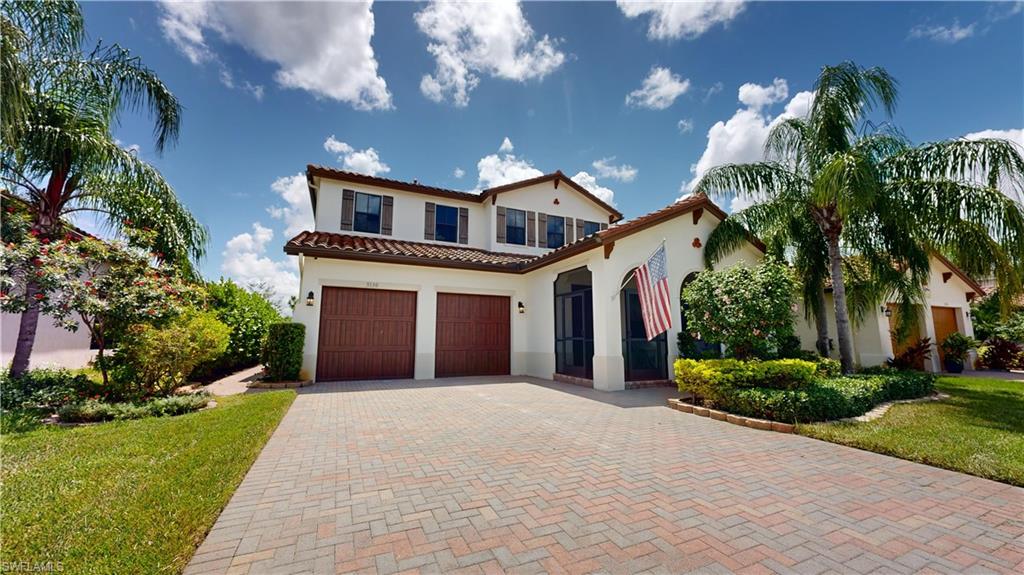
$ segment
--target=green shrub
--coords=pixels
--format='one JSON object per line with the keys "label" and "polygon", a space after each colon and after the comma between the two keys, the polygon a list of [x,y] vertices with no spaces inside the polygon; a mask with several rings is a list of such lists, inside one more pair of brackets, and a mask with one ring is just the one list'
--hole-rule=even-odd
{"label": "green shrub", "polygon": [[858,416],[870,410],[874,405],[887,400],[918,398],[934,391],[935,376],[928,373],[882,369],[870,374],[838,377],[839,369],[835,360],[824,358],[815,363],[798,360],[753,361],[725,360],[711,361],[680,360],[676,361],[676,376],[680,391],[690,392],[702,399],[704,405],[740,415],[789,422],[805,422],[831,420]]}
{"label": "green shrub", "polygon": [[770,260],[756,267],[748,267],[741,264],[721,270],[701,272],[683,291],[682,296],[685,308],[687,330],[699,334],[705,342],[725,344],[727,355],[740,358],[765,358],[775,356],[782,350],[793,352],[793,299],[795,291],[795,282],[787,266]]}
{"label": "green shrub", "polygon": [[265,356],[265,360],[268,379],[272,381],[293,381],[298,379],[300,375],[305,336],[305,327],[302,323],[286,322],[271,324],[268,335]]}
{"label": "green shrub", "polygon": [[209,308],[219,320],[230,328],[230,336],[227,348],[223,354],[211,361],[206,362],[196,367],[191,377],[200,380],[211,380],[224,374],[255,365],[260,363],[269,328],[272,323],[280,321],[281,317],[276,308],[262,293],[242,288],[229,279],[208,283],[206,287]]}
{"label": "green shrub", "polygon": [[88,399],[84,401],[65,405],[58,410],[58,415],[61,421],[79,423],[121,420],[140,419],[146,417],[172,416],[196,411],[206,406],[210,399],[210,395],[203,393],[178,395],[154,399],[143,403],[124,402],[120,403],[108,403],[93,399]]}
{"label": "green shrub", "polygon": [[969,351],[978,345],[977,341],[964,335],[959,332],[954,332],[949,335],[941,342],[940,346],[945,354],[945,359],[955,361],[962,363],[967,358]]}
{"label": "green shrub", "polygon": [[980,351],[980,367],[996,370],[1006,370],[1020,367],[1024,367],[1024,346],[1015,342],[999,337],[993,337],[987,341],[985,345]]}
{"label": "green shrub", "polygon": [[18,378],[10,378],[6,369],[0,372],[0,408],[7,410],[31,408],[54,408],[69,402],[78,400],[86,396],[91,396],[99,392],[98,388],[86,375],[65,369],[50,369],[43,368],[30,370]]}
{"label": "green shrub", "polygon": [[688,387],[698,386],[702,389],[709,387],[727,386],[740,387],[761,387],[779,389],[793,389],[803,387],[811,383],[818,371],[818,365],[807,361],[792,359],[757,361],[746,361],[734,359],[702,360],[681,359],[676,361],[676,378],[681,391],[690,391],[705,397],[709,393],[701,393]]}
{"label": "green shrub", "polygon": [[114,368],[111,373],[114,383],[126,391],[125,397],[147,397],[153,395],[166,395],[187,382],[186,378],[198,364],[215,358],[222,354],[228,345],[230,330],[211,313],[192,310],[177,317],[161,328],[143,324],[129,326],[120,342],[118,350],[113,359]]}
{"label": "green shrub", "polygon": [[816,356],[813,360],[817,366],[818,374],[825,377],[837,377],[842,373],[840,360],[824,357]]}

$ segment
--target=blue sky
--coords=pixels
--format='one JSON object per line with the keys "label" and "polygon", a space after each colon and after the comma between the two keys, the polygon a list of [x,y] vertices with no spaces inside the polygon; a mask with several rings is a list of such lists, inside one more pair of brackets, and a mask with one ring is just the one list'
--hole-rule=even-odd
{"label": "blue sky", "polygon": [[619,6],[614,3],[510,3],[500,5],[366,4],[229,4],[85,3],[90,39],[125,45],[157,72],[185,106],[181,140],[161,156],[155,156],[149,119],[127,114],[115,131],[116,138],[156,165],[211,233],[209,255],[201,267],[209,278],[227,274],[243,282],[263,279],[285,296],[297,286],[297,268],[280,250],[290,234],[308,226],[308,199],[299,176],[309,162],[470,191],[541,171],[560,170],[611,199],[628,218],[671,204],[706,167],[722,162],[755,160],[770,123],[781,115],[802,113],[819,67],[849,59],[865,66],[884,66],[900,83],[900,103],[893,122],[918,143],[987,131],[1020,140],[1024,119],[1024,20],[1021,3],[755,3]]}

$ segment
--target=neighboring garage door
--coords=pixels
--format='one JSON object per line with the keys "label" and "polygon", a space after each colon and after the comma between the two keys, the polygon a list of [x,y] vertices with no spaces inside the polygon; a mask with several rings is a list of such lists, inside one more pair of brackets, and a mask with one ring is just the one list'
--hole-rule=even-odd
{"label": "neighboring garage door", "polygon": [[317,364],[317,381],[412,378],[414,370],[416,292],[324,287],[322,295]]}
{"label": "neighboring garage door", "polygon": [[437,303],[435,377],[482,375],[506,375],[510,373],[510,299],[506,297],[462,294],[437,293]]}

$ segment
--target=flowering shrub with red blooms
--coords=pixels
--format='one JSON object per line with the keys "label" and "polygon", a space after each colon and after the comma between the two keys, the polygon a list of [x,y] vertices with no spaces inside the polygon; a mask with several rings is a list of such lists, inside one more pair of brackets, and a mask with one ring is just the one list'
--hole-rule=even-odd
{"label": "flowering shrub with red blooms", "polygon": [[[102,241],[92,238],[79,239],[68,235],[62,238],[42,238],[31,228],[26,214],[6,212],[3,224],[3,245],[0,251],[0,310],[13,313],[22,313],[32,300],[37,301],[41,311],[65,329],[75,331],[83,324],[100,347],[97,364],[107,382],[104,351],[118,334],[132,324],[162,321],[177,314],[199,298],[199,289],[187,283],[171,268],[156,260],[149,251],[155,237],[152,231],[125,229],[126,241]],[[35,286],[35,293],[28,293],[29,282]]]}
{"label": "flowering shrub with red blooms", "polygon": [[[78,327],[69,293],[63,287],[78,280],[87,264],[76,240],[69,235],[57,238],[40,237],[39,233],[32,228],[27,213],[7,206],[0,228],[0,310],[20,315],[32,302],[57,325],[73,331]],[[27,288],[30,284],[35,287],[30,294]]]}
{"label": "flowering shrub with red blooms", "polygon": [[769,358],[777,354],[793,336],[795,282],[788,268],[783,264],[769,260],[752,268],[741,264],[721,270],[702,271],[683,291],[682,298],[686,305],[687,328],[704,342],[725,344],[727,354],[739,358]]}

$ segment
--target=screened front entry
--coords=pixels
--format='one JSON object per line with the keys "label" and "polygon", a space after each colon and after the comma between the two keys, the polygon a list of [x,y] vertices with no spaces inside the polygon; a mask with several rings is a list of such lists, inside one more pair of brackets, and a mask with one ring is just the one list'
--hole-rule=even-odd
{"label": "screened front entry", "polygon": [[556,373],[589,379],[593,378],[593,358],[594,352],[592,282],[590,271],[584,267],[559,274],[554,287]]}
{"label": "screened front entry", "polygon": [[647,340],[641,306],[635,278],[631,278],[620,293],[622,325],[622,346],[626,381],[648,381],[668,379],[667,366],[667,336],[664,332],[651,341]]}

